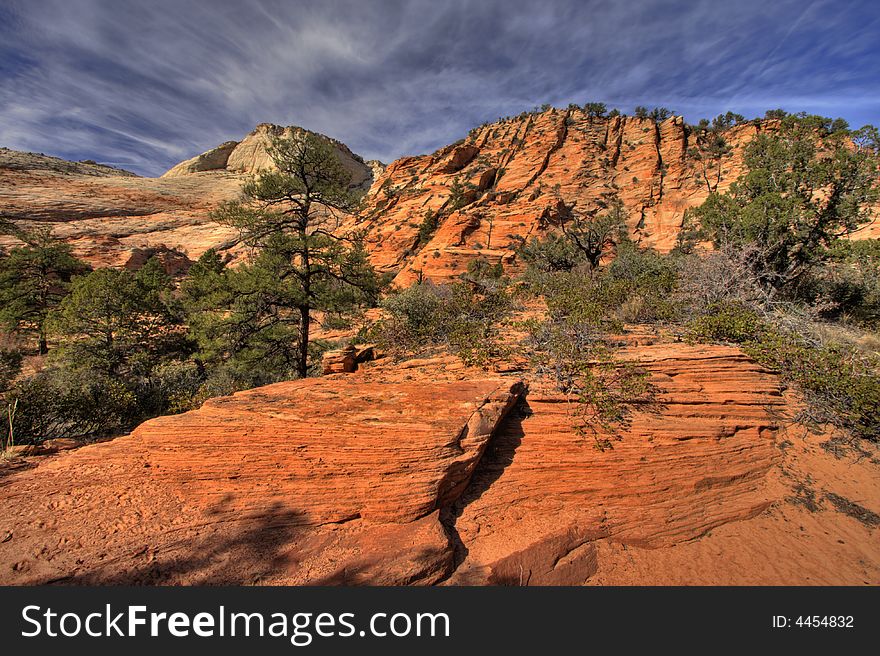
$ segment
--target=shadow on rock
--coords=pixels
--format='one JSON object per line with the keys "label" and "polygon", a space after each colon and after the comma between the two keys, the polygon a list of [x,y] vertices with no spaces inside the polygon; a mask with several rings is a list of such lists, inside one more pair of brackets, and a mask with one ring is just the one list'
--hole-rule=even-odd
{"label": "shadow on rock", "polygon": [[[199,532],[176,541],[166,541],[159,547],[147,545],[139,551],[100,565],[88,572],[40,582],[46,584],[89,585],[253,585],[296,565],[289,553],[300,531],[307,530],[305,513],[288,509],[280,503],[275,503],[258,516],[217,522],[193,528]],[[222,511],[216,508],[211,515],[216,516]]]}

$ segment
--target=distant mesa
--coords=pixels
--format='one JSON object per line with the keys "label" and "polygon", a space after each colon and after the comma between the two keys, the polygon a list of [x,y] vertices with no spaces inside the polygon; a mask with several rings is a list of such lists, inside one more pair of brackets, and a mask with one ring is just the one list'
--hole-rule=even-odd
{"label": "distant mesa", "polygon": [[104,177],[114,176],[131,177],[140,177],[134,173],[120,168],[98,163],[94,160],[70,161],[45,154],[12,150],[4,147],[0,147],[0,169],[6,169],[18,171],[49,171],[53,172]]}

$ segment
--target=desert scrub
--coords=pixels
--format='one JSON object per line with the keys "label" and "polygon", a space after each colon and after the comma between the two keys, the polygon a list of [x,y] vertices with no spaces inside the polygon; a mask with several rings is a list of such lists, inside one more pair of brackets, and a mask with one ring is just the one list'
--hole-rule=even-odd
{"label": "desert scrub", "polygon": [[687,327],[688,336],[694,341],[709,342],[724,342],[740,344],[760,341],[762,335],[771,329],[770,324],[763,320],[754,310],[741,304],[734,303],[718,303],[708,306],[705,314],[697,317],[690,322]]}
{"label": "desert scrub", "polygon": [[505,356],[507,351],[500,337],[500,329],[514,308],[512,297],[503,284],[492,286],[461,282],[443,286],[422,282],[390,295],[381,303],[388,315],[373,328],[373,336],[379,344],[397,358],[416,355],[437,347],[444,348],[461,357],[468,365],[486,366],[491,360]]}
{"label": "desert scrub", "polygon": [[617,358],[611,345],[597,333],[589,323],[568,320],[563,317],[556,317],[543,322],[532,322],[525,347],[534,371],[550,379],[565,397],[573,429],[578,437],[592,439],[596,448],[603,451],[613,447],[612,441],[621,439],[621,429],[629,425],[632,404],[649,401],[653,389],[644,370],[633,363]]}
{"label": "desert scrub", "polygon": [[21,370],[23,362],[23,357],[19,351],[14,349],[8,349],[0,347],[0,393],[2,393],[15,379],[19,374]]}
{"label": "desert scrub", "polygon": [[677,288],[679,279],[679,262],[674,256],[664,255],[650,249],[642,249],[625,240],[618,249],[617,257],[611,262],[599,284],[620,321],[631,323],[664,323],[674,321],[680,313],[680,308],[671,298]]}
{"label": "desert scrub", "polygon": [[565,241],[549,238],[530,242],[518,251],[528,265],[520,281],[522,292],[545,297],[549,307],[563,313],[576,313],[607,330],[621,331],[624,323],[661,323],[675,321],[681,313],[673,295],[679,282],[679,258],[640,248],[626,241],[621,244],[616,257],[609,265],[590,272],[583,261],[578,262],[565,260]]}
{"label": "desert scrub", "polygon": [[520,246],[517,250],[517,255],[525,263],[540,272],[547,273],[566,271],[570,271],[587,260],[583,255],[568,238],[561,234],[551,234],[541,239],[535,237]]}
{"label": "desert scrub", "polygon": [[623,329],[622,323],[611,310],[618,299],[608,293],[609,289],[605,282],[583,273],[571,272],[550,277],[543,286],[549,316],[547,320],[527,322],[528,335],[524,347],[534,371],[550,379],[565,397],[575,433],[579,436],[591,438],[600,451],[612,447],[611,439],[620,439],[620,429],[628,425],[632,403],[649,401],[653,390],[646,372],[633,363],[618,358],[607,334]]}
{"label": "desert scrub", "polygon": [[91,373],[84,375],[56,369],[50,369],[16,383],[7,393],[7,403],[17,405],[11,428],[12,435],[8,427],[4,427],[4,443],[13,436],[16,444],[34,444],[50,438],[67,437],[78,437],[116,433],[132,426],[141,418],[135,394],[119,381]]}
{"label": "desert scrub", "polygon": [[880,372],[880,360],[858,353],[855,349],[837,345],[812,346],[801,341],[794,335],[768,330],[757,341],[744,343],[744,351],[762,364],[777,371],[784,380],[794,383],[803,393],[809,405],[807,418],[817,422],[827,422],[844,429],[859,437],[874,441],[880,440]]}
{"label": "desert scrub", "polygon": [[735,343],[740,345],[745,353],[764,366],[778,373],[782,380],[793,385],[801,391],[809,406],[802,418],[819,423],[830,423],[861,438],[876,441],[880,439],[880,359],[860,352],[852,347],[835,344],[819,344],[811,342],[798,335],[780,328],[748,308],[737,304],[719,304],[710,308],[710,313],[697,318],[690,323],[688,333],[691,339],[698,341]]}
{"label": "desert scrub", "polygon": [[870,329],[880,328],[880,240],[876,239],[865,239],[856,241],[840,240],[829,252],[829,262],[815,277],[816,293],[827,317],[844,319],[863,327]]}

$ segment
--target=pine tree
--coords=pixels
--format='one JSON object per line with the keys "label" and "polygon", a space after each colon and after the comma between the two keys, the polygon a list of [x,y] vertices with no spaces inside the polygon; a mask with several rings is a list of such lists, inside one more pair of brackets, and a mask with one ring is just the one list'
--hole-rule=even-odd
{"label": "pine tree", "polygon": [[136,273],[123,269],[102,268],[75,279],[68,295],[50,317],[50,324],[64,339],[56,358],[71,369],[96,371],[113,377],[147,376],[166,356],[176,356],[182,352],[182,328],[170,298],[171,281],[154,258]]}
{"label": "pine tree", "polygon": [[605,103],[597,102],[589,102],[584,105],[583,109],[589,118],[595,118],[602,117],[606,114],[607,110]]}
{"label": "pine tree", "polygon": [[51,310],[57,306],[68,292],[72,277],[88,271],[88,266],[73,256],[70,246],[55,239],[50,230],[22,231],[9,222],[3,222],[2,229],[24,242],[23,246],[11,249],[9,253],[0,258],[0,323],[11,331],[34,334],[37,338],[39,354],[48,353],[47,318]]}
{"label": "pine tree", "polygon": [[244,358],[259,366],[261,359],[287,365],[301,378],[308,374],[310,331],[314,311],[339,313],[376,300],[382,284],[369,263],[359,234],[344,234],[341,229],[342,213],[354,210],[358,199],[349,189],[351,174],[343,167],[332,144],[318,135],[308,134],[274,139],[269,152],[278,170],[264,171],[243,186],[243,200],[225,204],[213,214],[216,221],[239,230],[239,241],[252,249],[252,260],[227,272],[217,272],[226,288],[217,294],[211,315],[202,322],[201,346],[219,356]]}
{"label": "pine tree", "polygon": [[725,194],[712,193],[701,206],[688,212],[688,221],[701,226],[705,236],[719,246],[729,246],[746,253],[758,278],[775,290],[787,289],[793,292],[809,271],[828,257],[828,250],[840,238],[850,234],[869,221],[871,204],[878,198],[876,150],[855,145],[853,139],[871,131],[870,126],[851,133],[841,122],[818,116],[789,115],[781,119],[779,131],[759,134],[744,150],[745,172]]}

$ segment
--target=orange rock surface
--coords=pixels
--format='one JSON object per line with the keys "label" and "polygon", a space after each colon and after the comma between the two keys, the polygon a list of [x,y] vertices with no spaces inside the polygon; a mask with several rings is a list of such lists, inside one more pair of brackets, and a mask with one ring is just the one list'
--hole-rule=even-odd
{"label": "orange rock surface", "polygon": [[[421,275],[438,283],[460,275],[474,258],[483,257],[516,268],[514,250],[520,242],[550,231],[566,206],[584,214],[598,210],[609,194],[617,194],[627,208],[629,232],[639,243],[665,251],[674,247],[686,209],[700,205],[712,190],[724,191],[743,172],[742,149],[761,129],[772,129],[774,122],[751,122],[731,128],[724,134],[733,151],[722,160],[720,170],[712,160],[704,163],[693,156],[694,138],[680,116],[661,121],[623,116],[593,119],[580,109],[550,110],[536,114],[526,114],[476,128],[461,144],[449,146],[429,155],[402,158],[390,164],[376,180],[370,192],[361,227],[369,232],[368,242],[374,265],[397,274],[396,283],[405,287]],[[418,228],[427,210],[445,214],[435,234],[427,244],[419,244]],[[454,212],[448,206],[453,180],[472,185],[465,206]],[[864,237],[878,234],[876,224],[858,233]]]}
{"label": "orange rock surface", "polygon": [[598,451],[591,438],[578,437],[564,399],[543,381],[532,380],[526,393],[514,377],[489,377],[450,356],[393,363],[383,359],[362,364],[356,372],[270,386],[211,401],[195,412],[148,421],[128,437],[30,461],[31,469],[0,471],[0,490],[7,506],[0,523],[0,583],[62,582],[66,583],[497,584],[879,584],[880,578],[878,451],[873,447],[840,453],[787,419],[795,405],[774,376],[731,347],[686,345],[641,334],[627,352],[649,371],[657,392],[654,401],[637,409],[612,450]]}
{"label": "orange rock surface", "polygon": [[515,380],[488,379],[402,384],[342,375],[274,385],[207,402],[199,411],[147,421],[130,436],[64,453],[35,467],[0,478],[6,510],[0,518],[0,582],[20,584],[49,582],[84,583],[349,583],[398,584],[435,582],[449,573],[451,553],[438,511],[461,493],[495,426],[523,391]]}
{"label": "orange rock surface", "polygon": [[[457,545],[455,570],[449,584],[568,585],[595,584],[640,585],[718,585],[877,584],[880,580],[879,522],[844,517],[828,500],[828,494],[855,500],[875,514],[880,508],[876,450],[840,458],[821,449],[820,439],[783,419],[792,409],[776,378],[731,347],[646,343],[630,351],[650,373],[658,391],[654,406],[637,412],[612,451],[597,451],[590,440],[576,440],[564,400],[555,391],[532,386],[523,406],[504,420],[464,494],[445,512]],[[817,505],[804,504],[815,495]]]}

